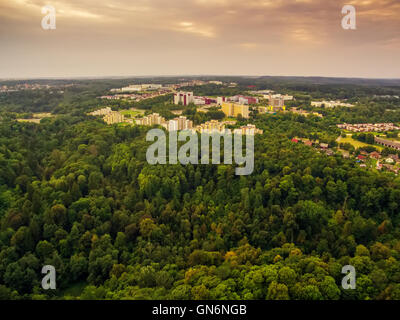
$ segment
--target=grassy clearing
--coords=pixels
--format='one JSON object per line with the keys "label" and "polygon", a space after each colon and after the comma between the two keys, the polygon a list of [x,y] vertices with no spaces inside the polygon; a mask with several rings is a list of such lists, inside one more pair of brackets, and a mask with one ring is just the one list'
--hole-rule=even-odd
{"label": "grassy clearing", "polygon": [[120,113],[131,118],[134,118],[139,115],[144,114],[144,110],[143,112],[136,110],[121,110]]}
{"label": "grassy clearing", "polygon": [[347,138],[339,137],[337,140],[338,143],[348,143],[354,146],[356,149],[368,146],[372,146],[376,148],[378,150],[383,150],[383,147],[376,145],[372,145],[355,140],[350,136],[345,137]]}

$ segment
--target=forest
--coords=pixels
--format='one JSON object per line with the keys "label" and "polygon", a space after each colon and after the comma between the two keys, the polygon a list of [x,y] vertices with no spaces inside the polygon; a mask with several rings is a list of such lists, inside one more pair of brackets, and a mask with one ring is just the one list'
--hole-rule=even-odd
{"label": "forest", "polygon": [[[146,150],[151,143],[145,140],[148,127],[107,125],[101,120],[86,115],[87,111],[104,103],[96,99],[97,95],[111,87],[107,81],[83,83],[48,100],[46,92],[36,92],[38,104],[28,103],[31,93],[0,97],[0,299],[114,299],[317,300],[381,300],[400,299],[400,178],[392,173],[363,170],[351,160],[336,156],[330,157],[304,145],[290,142],[294,136],[312,138],[333,144],[340,133],[336,127],[338,121],[357,122],[364,119],[400,121],[400,110],[397,102],[392,102],[392,112],[384,112],[388,103],[374,100],[373,95],[379,92],[400,92],[400,87],[371,84],[344,84],[341,90],[330,84],[315,85],[299,80],[275,79],[277,86],[285,86],[285,90],[298,96],[299,105],[308,103],[301,88],[314,87],[315,92],[331,86],[330,95],[335,98],[359,91],[358,107],[347,109],[324,110],[324,118],[299,116],[291,113],[271,115],[253,115],[251,121],[265,132],[255,137],[255,170],[250,176],[235,176],[235,165],[149,165],[146,160]],[[49,111],[58,115],[39,124],[15,122],[15,113]],[[54,265],[57,271],[57,290],[43,290],[41,286],[43,265]],[[344,290],[341,285],[343,265],[353,265],[357,272],[356,290]],[[168,103],[162,100],[147,102],[145,110],[169,109]],[[252,79],[262,90],[270,85],[271,79]],[[218,87],[202,88],[204,94],[219,93]],[[185,114],[195,117],[198,112],[188,107]],[[234,79],[242,86],[248,86],[247,79]]]}

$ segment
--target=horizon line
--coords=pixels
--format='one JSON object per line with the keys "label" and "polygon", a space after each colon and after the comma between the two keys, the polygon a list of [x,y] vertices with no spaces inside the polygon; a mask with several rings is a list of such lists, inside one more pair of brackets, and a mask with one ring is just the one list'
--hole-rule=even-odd
{"label": "horizon line", "polygon": [[238,75],[210,74],[181,74],[159,75],[152,75],[133,75],[125,76],[121,75],[95,76],[86,75],[84,76],[60,76],[26,77],[0,77],[0,81],[32,80],[91,80],[114,79],[116,80],[121,79],[150,78],[169,78],[186,77],[190,78],[211,77],[255,78],[263,78],[267,77],[276,78],[314,78],[337,79],[346,79],[369,80],[400,80],[400,78],[363,77],[357,76],[352,77],[340,76],[332,76],[310,75],[253,75],[249,74],[245,75],[236,74]]}

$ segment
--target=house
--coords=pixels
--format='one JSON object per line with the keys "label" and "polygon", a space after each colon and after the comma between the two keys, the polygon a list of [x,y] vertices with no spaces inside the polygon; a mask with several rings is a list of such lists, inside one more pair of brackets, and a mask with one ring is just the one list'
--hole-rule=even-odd
{"label": "house", "polygon": [[333,156],[334,155],[334,151],[330,149],[328,149],[327,148],[326,153],[328,156]]}
{"label": "house", "polygon": [[328,149],[329,145],[325,143],[321,143],[320,145],[321,149]]}
{"label": "house", "polygon": [[391,154],[387,156],[392,159],[396,162],[400,161],[399,160],[399,156],[396,154]]}
{"label": "house", "polygon": [[350,153],[347,151],[342,151],[342,157],[347,159],[350,158]]}
{"label": "house", "polygon": [[371,152],[369,155],[370,157],[374,159],[379,160],[381,157],[380,153],[376,152]]}
{"label": "house", "polygon": [[399,170],[400,169],[393,166],[394,165],[385,164],[384,167],[388,170],[396,174],[398,174]]}
{"label": "house", "polygon": [[385,162],[391,164],[395,163],[395,161],[391,158],[387,158],[386,157]]}
{"label": "house", "polygon": [[360,155],[356,158],[362,161],[365,161],[366,157],[364,155]]}
{"label": "house", "polygon": [[299,141],[299,140],[295,138],[294,137],[291,141],[295,143],[298,143]]}
{"label": "house", "polygon": [[303,142],[305,143],[304,144],[307,146],[308,146],[312,147],[313,145],[312,141],[308,140]]}

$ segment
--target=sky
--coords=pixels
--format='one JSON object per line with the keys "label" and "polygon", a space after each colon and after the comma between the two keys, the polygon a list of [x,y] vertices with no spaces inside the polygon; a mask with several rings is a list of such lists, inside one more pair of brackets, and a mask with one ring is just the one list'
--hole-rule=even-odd
{"label": "sky", "polygon": [[[400,78],[400,0],[173,0],[0,0],[0,78],[137,76],[154,75],[255,75],[350,77],[381,78]],[[341,27],[343,5],[353,5],[356,10],[356,30],[346,30]],[[44,5],[52,5],[56,11],[56,30],[43,30],[41,23],[44,15],[41,10]]]}

